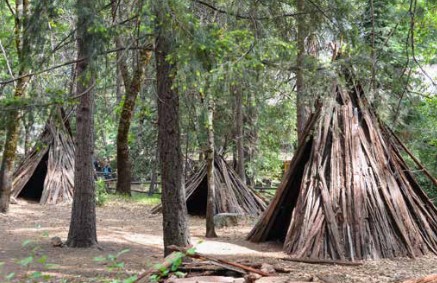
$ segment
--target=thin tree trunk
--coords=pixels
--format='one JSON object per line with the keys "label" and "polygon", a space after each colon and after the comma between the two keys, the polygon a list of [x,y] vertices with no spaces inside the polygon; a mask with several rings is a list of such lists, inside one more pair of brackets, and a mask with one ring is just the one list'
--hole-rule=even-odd
{"label": "thin tree trunk", "polygon": [[246,179],[244,155],[244,144],[243,121],[243,98],[242,91],[234,88],[234,93],[236,101],[235,102],[236,111],[235,112],[235,138],[236,142],[237,164],[237,172],[243,182],[246,183]]}
{"label": "thin tree trunk", "polygon": [[167,24],[169,21],[168,16],[166,11],[168,7],[167,1],[156,1],[154,4],[154,11],[157,17],[158,24],[155,31],[156,37],[156,45],[155,49],[156,63],[157,89],[158,123],[158,141],[161,165],[162,187],[162,206],[164,238],[164,254],[167,255],[172,252],[166,248],[170,245],[187,246],[190,242],[187,217],[187,209],[185,199],[185,192],[182,173],[182,164],[181,143],[179,117],[179,96],[172,87],[175,69],[174,65],[166,58],[170,54],[173,43],[172,29]]}
{"label": "thin tree trunk", "polygon": [[94,141],[93,128],[93,104],[94,96],[92,88],[95,82],[95,72],[91,70],[91,63],[90,54],[94,40],[93,35],[89,33],[90,18],[94,16],[95,9],[92,1],[84,0],[77,0],[76,9],[78,18],[77,29],[78,58],[87,58],[77,64],[77,95],[80,95],[79,104],[76,113],[76,140],[74,181],[75,187],[73,198],[72,212],[68,237],[66,244],[70,247],[86,248],[97,245],[95,202],[95,190],[93,160]]}
{"label": "thin tree trunk", "polygon": [[[9,205],[12,188],[12,178],[14,167],[14,162],[16,158],[16,152],[19,136],[19,110],[13,109],[7,113],[6,140],[3,151],[3,157],[0,169],[0,213],[7,213],[9,209]],[[28,66],[25,52],[29,50],[28,36],[24,36],[25,29],[27,22],[29,10],[29,4],[28,0],[21,1],[16,1],[16,6],[15,35],[16,46],[20,68],[18,75],[20,77],[15,88],[14,97],[19,98],[24,96],[30,79],[30,77],[23,77],[28,71]]]}
{"label": "thin tree trunk", "polygon": [[152,171],[151,182],[149,188],[148,195],[151,196],[156,192],[157,171],[157,165],[159,161],[159,151],[157,147],[156,149],[154,161],[152,164]]}
{"label": "thin tree trunk", "polygon": [[[246,119],[248,128],[247,135],[246,133],[247,144],[245,156],[246,156],[246,161],[250,163],[255,159],[258,151],[258,132],[257,128],[258,118],[259,114],[255,97],[253,93],[249,93],[248,98]],[[250,175],[246,178],[246,182],[249,186],[254,187],[255,183],[256,172],[252,169]]]}
{"label": "thin tree trunk", "polygon": [[297,112],[297,126],[298,140],[300,141],[303,132],[310,113],[310,109],[308,105],[308,101],[305,96],[304,68],[305,52],[305,44],[306,30],[305,15],[303,14],[305,7],[304,0],[296,0],[296,6],[298,15],[297,18],[297,46],[298,52],[296,62],[297,69],[296,72],[296,84],[297,98],[296,102]]}
{"label": "thin tree trunk", "polygon": [[207,198],[206,221],[206,238],[212,238],[217,237],[215,230],[214,221],[214,217],[216,209],[215,206],[215,191],[214,160],[215,149],[214,146],[214,131],[213,124],[214,106],[214,102],[212,97],[208,97],[207,123],[206,128],[207,126],[208,139],[207,162],[207,175],[208,191]]}
{"label": "thin tree trunk", "polygon": [[24,151],[25,155],[27,155],[31,149],[31,140],[32,124],[33,122],[31,117],[30,116],[31,112],[24,114],[22,118],[22,119],[24,131],[24,143],[23,141]]}

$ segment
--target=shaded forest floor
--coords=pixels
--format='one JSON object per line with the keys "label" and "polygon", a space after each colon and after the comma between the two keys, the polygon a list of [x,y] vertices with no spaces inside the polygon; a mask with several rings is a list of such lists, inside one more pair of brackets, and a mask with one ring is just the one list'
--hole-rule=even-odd
{"label": "shaded forest floor", "polygon": [[[97,217],[99,248],[87,249],[77,249],[53,247],[50,240],[53,236],[59,236],[64,242],[67,238],[71,206],[42,206],[32,203],[21,202],[11,206],[10,215],[0,215],[0,282],[43,282],[42,275],[34,272],[39,270],[44,275],[49,275],[45,282],[111,282],[113,278],[122,279],[137,274],[153,264],[158,263],[162,260],[162,216],[149,214],[152,207],[135,202],[118,200],[97,209]],[[190,217],[190,230],[193,243],[198,243],[196,251],[235,261],[249,261],[255,263],[267,262],[285,269],[290,273],[279,275],[293,280],[308,281],[315,276],[330,282],[399,282],[409,278],[415,278],[437,272],[437,257],[431,255],[414,260],[407,259],[370,261],[361,266],[354,267],[316,265],[283,261],[279,258],[287,256],[282,253],[280,244],[274,243],[253,244],[243,240],[251,227],[250,223],[243,226],[218,229],[219,238],[212,240],[204,240],[204,218]],[[124,270],[110,269],[118,263],[124,263]],[[130,250],[115,259],[110,257],[126,249]],[[16,273],[11,280],[7,281],[6,276],[12,272]],[[33,272],[35,281],[28,279]]]}

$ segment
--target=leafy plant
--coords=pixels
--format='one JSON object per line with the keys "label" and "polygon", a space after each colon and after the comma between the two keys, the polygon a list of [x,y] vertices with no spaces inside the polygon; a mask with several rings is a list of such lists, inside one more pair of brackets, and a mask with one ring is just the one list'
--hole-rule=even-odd
{"label": "leafy plant", "polygon": [[160,264],[155,265],[155,269],[159,271],[159,272],[154,274],[149,277],[150,282],[159,282],[162,278],[167,277],[171,273],[178,277],[184,277],[187,275],[186,274],[180,271],[178,271],[179,267],[181,266],[183,262],[183,258],[188,255],[194,255],[196,250],[195,247],[190,247],[192,248],[187,249],[185,253],[181,252],[178,252],[174,253],[173,257],[170,258],[170,268],[166,265]]}
{"label": "leafy plant", "polygon": [[96,205],[98,206],[102,206],[107,202],[108,198],[108,194],[106,190],[106,185],[104,180],[102,179],[100,179],[96,181],[96,197],[95,195],[96,201]]}

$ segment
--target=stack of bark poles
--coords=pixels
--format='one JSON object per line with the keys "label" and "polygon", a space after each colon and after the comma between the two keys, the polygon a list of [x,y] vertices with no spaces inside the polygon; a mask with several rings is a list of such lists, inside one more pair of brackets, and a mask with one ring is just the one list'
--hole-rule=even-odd
{"label": "stack of bark poles", "polygon": [[[65,114],[63,110],[60,108],[55,111],[46,124],[44,129],[32,150],[27,154],[14,173],[13,178],[13,186],[12,197],[17,198],[35,173],[38,166],[43,166],[47,168],[45,176],[34,176],[37,178],[45,178],[40,200],[40,204],[55,204],[68,202],[72,201],[74,185],[74,144],[68,122],[68,118]],[[32,190],[38,188],[28,188]]]}
{"label": "stack of bark poles", "polygon": [[[291,164],[282,181],[272,202],[250,233],[248,239],[255,242],[274,240],[283,241],[285,252],[296,258],[305,258],[354,261],[364,259],[390,258],[407,256],[412,257],[420,256],[430,251],[437,253],[437,209],[421,188],[407,165],[401,152],[410,153],[390,129],[381,122],[364,96],[363,90],[357,83],[348,89],[335,82],[331,96],[319,104],[307,123],[305,131]],[[418,165],[437,188],[437,182],[419,163]]]}
{"label": "stack of bark poles", "polygon": [[[223,157],[216,155],[214,161],[215,170],[214,170],[216,186],[215,205],[216,209],[215,214],[224,213],[231,213],[251,215],[259,215],[264,211],[267,206],[265,200],[253,190],[248,187],[239,177],[237,173],[231,168],[227,164]],[[188,213],[196,215],[205,215],[208,189],[207,186],[207,166],[204,161],[195,173],[188,178],[185,184],[186,190],[186,200]],[[161,212],[162,206],[158,205],[153,208],[151,212],[155,214]]]}

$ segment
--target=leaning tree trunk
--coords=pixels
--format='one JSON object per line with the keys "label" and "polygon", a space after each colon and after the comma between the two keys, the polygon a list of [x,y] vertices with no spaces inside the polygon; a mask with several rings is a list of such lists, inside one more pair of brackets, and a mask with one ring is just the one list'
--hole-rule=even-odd
{"label": "leaning tree trunk", "polygon": [[[129,153],[128,136],[136,100],[144,77],[144,66],[146,66],[150,60],[151,56],[151,52],[146,49],[142,49],[140,52],[140,59],[138,63],[132,80],[128,80],[127,74],[122,75],[126,86],[126,93],[124,97],[123,105],[119,123],[117,139],[117,181],[116,192],[120,194],[131,195],[131,187],[132,171]],[[126,70],[122,74],[127,72],[127,67],[121,67],[122,71],[124,69]],[[123,65],[124,62],[119,65]]]}
{"label": "leaning tree trunk", "polygon": [[206,221],[206,238],[212,238],[217,237],[215,230],[214,221],[214,215],[216,210],[215,205],[215,181],[214,156],[215,152],[214,145],[214,133],[213,124],[214,106],[214,102],[212,97],[208,97],[207,123],[206,127],[207,127],[208,138],[207,145],[208,143],[207,158],[207,175],[208,191],[207,198]]}
{"label": "leaning tree trunk", "polygon": [[[119,123],[117,135],[117,177],[116,192],[120,194],[131,195],[132,166],[130,161],[128,140],[130,127],[137,97],[144,79],[144,68],[149,63],[151,56],[151,52],[146,47],[140,50],[139,58],[133,72],[133,77],[129,73],[126,59],[121,55],[121,51],[117,52],[117,76],[120,72],[125,88],[125,92]],[[112,1],[112,9],[113,19],[115,20],[117,13],[117,6],[116,1]],[[121,40],[119,36],[115,36],[115,44],[118,49],[122,49]]]}
{"label": "leaning tree trunk", "polygon": [[67,242],[66,244],[71,247],[85,248],[97,245],[95,202],[95,190],[93,160],[94,141],[93,128],[93,101],[94,97],[92,89],[95,82],[94,72],[91,69],[91,55],[92,45],[94,41],[93,35],[89,33],[90,23],[90,18],[94,16],[95,10],[93,2],[85,0],[77,0],[77,5],[76,9],[78,18],[77,29],[78,58],[85,58],[77,64],[77,86],[76,91],[80,101],[76,113],[76,140],[74,182],[75,186],[73,198],[72,212]]}
{"label": "leaning tree trunk", "polygon": [[162,185],[162,206],[164,238],[164,254],[167,255],[171,252],[168,248],[169,245],[187,246],[190,242],[188,229],[187,212],[182,172],[182,161],[179,118],[179,99],[178,95],[172,87],[175,69],[174,65],[167,59],[173,44],[172,30],[167,24],[169,21],[166,11],[168,7],[167,1],[158,1],[154,3],[154,10],[157,17],[158,24],[155,31],[156,37],[156,45],[155,49],[156,63],[157,87],[158,125],[158,143],[160,156]]}
{"label": "leaning tree trunk", "polygon": [[[0,213],[7,213],[9,209],[9,205],[12,188],[12,178],[14,166],[14,162],[16,157],[16,152],[19,136],[19,111],[15,109],[8,111],[6,119],[7,124],[6,129],[6,140],[3,151],[3,158],[0,169]],[[29,13],[29,1],[16,1],[15,39],[18,58],[20,65],[20,69],[18,74],[19,78],[15,89],[14,97],[19,98],[25,96],[25,91],[31,77],[22,77],[28,73],[28,70],[27,58],[29,49],[29,37],[24,34],[26,30],[26,25],[28,21]]]}

